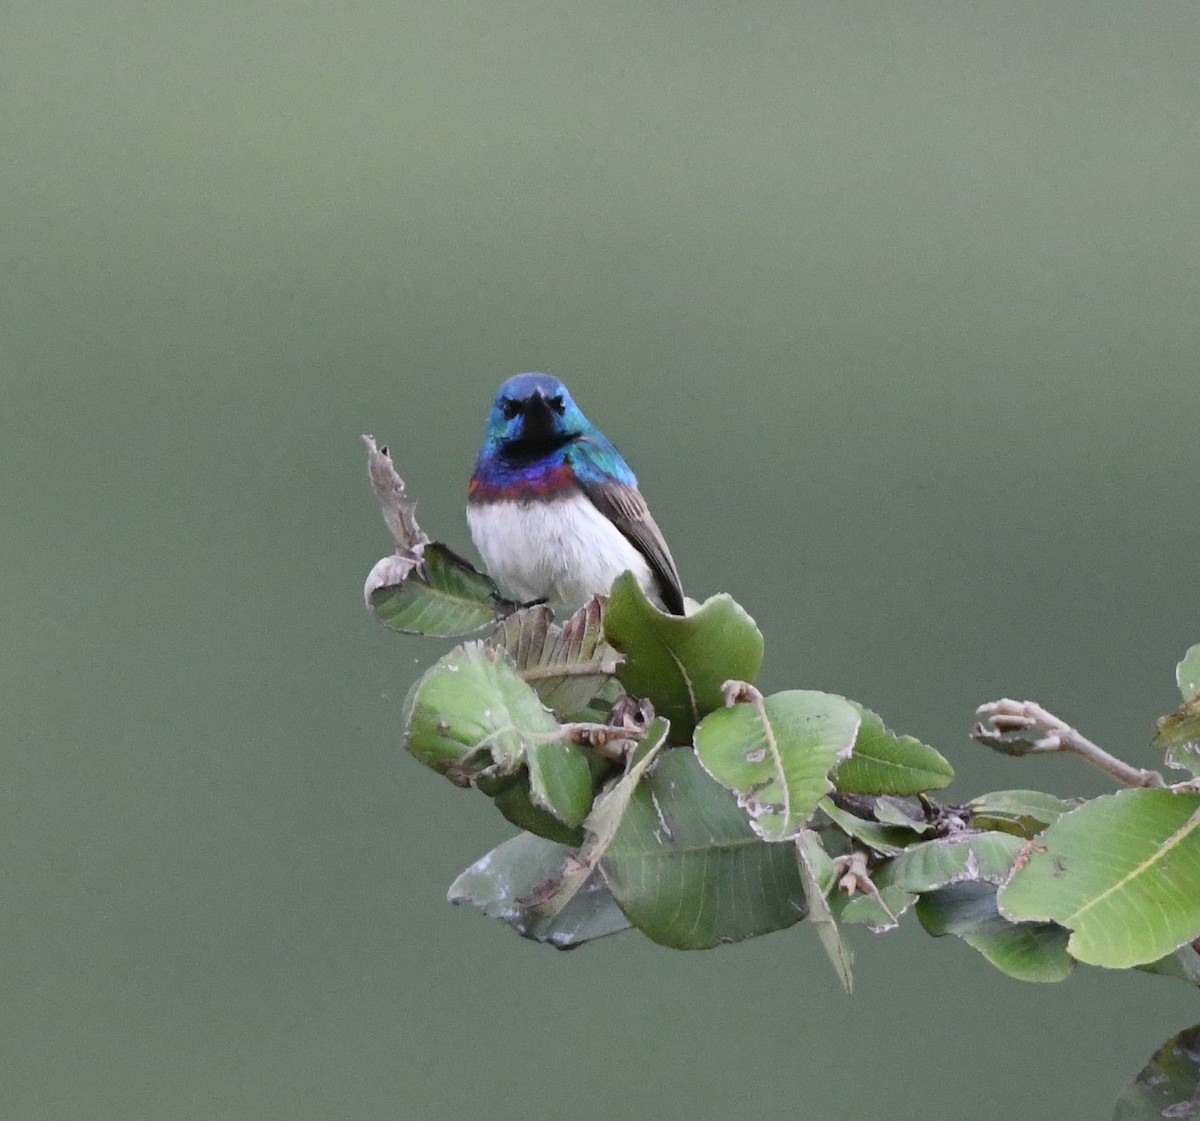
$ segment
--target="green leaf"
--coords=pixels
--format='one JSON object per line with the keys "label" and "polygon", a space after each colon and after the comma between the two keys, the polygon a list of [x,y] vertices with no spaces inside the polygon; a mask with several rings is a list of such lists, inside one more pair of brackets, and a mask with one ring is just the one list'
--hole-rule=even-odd
{"label": "green leaf", "polygon": [[1200,1024],[1175,1034],[1160,1048],[1132,1082],[1123,1089],[1118,1099],[1111,1121],[1162,1121],[1169,1118],[1178,1121],[1197,1121],[1200,1117]]}
{"label": "green leaf", "polygon": [[1173,713],[1156,721],[1156,734],[1152,742],[1153,747],[1164,752],[1164,760],[1171,768],[1188,771],[1194,776],[1200,775],[1200,698],[1194,698],[1185,702]]}
{"label": "green leaf", "polygon": [[467,642],[443,657],[420,678],[406,700],[405,746],[420,761],[464,784],[494,762],[502,773],[513,773],[523,760],[527,744],[550,737],[558,731],[557,721],[542,705],[535,692],[519,677],[508,656],[479,642]]}
{"label": "green leaf", "polygon": [[433,543],[415,521],[416,503],[408,497],[405,485],[395,469],[386,447],[377,447],[373,437],[365,434],[362,439],[368,451],[368,474],[385,521],[396,543],[396,552],[378,562],[367,577],[364,594],[369,610],[384,624],[403,632],[442,636],[458,636],[474,632],[494,621],[498,614],[517,606],[501,598],[493,582],[442,544]]}
{"label": "green leaf", "polygon": [[935,750],[910,736],[897,736],[887,729],[878,714],[850,701],[862,717],[852,755],[839,766],[832,776],[835,787],[841,792],[874,795],[912,795],[945,787],[952,781],[954,773],[949,763]]}
{"label": "green leaf", "polygon": [[534,688],[544,704],[563,719],[571,719],[583,712],[614,675],[618,659],[616,651],[604,641],[603,612],[599,599],[594,597],[561,625],[554,623],[552,610],[543,605],[522,609],[504,619],[488,641],[502,647],[510,654],[522,678]]}
{"label": "green leaf", "polygon": [[723,706],[722,684],[729,679],[752,681],[760,668],[763,656],[763,638],[752,618],[727,594],[714,596],[686,618],[664,614],[650,603],[632,574],[625,573],[613,585],[603,624],[607,641],[625,657],[616,674],[628,693],[651,700],[657,713],[670,719],[672,743],[689,743],[695,726],[705,714]]}
{"label": "green leaf", "polygon": [[1079,806],[1079,801],[1065,800],[1036,790],[1009,790],[980,795],[967,804],[971,825],[981,830],[997,830],[1028,838],[1034,836],[1065,813]]}
{"label": "green leaf", "polygon": [[471,903],[488,916],[508,923],[520,936],[566,949],[629,928],[630,924],[616,904],[598,872],[591,873],[560,908],[552,905],[573,858],[573,849],[524,832],[497,847],[461,874],[453,883],[448,894],[450,903]]}
{"label": "green leaf", "polygon": [[1067,933],[1052,923],[1010,923],[997,911],[996,889],[989,884],[964,881],[921,896],[916,905],[916,912],[925,929],[933,936],[955,935],[982,954],[988,961],[1007,975],[1026,982],[1047,983],[1065,980],[1075,963],[1066,951]]}
{"label": "green leaf", "polygon": [[635,789],[600,865],[614,896],[632,923],[657,943],[681,949],[700,949],[760,935],[792,925],[805,915],[803,886],[794,848],[768,844],[757,838],[732,795],[705,774],[691,749],[663,750],[651,771]]}
{"label": "green leaf", "polygon": [[597,798],[583,830],[587,838],[577,853],[570,854],[557,878],[540,892],[537,901],[537,913],[540,923],[553,923],[559,913],[573,907],[577,893],[594,891],[596,883],[604,881],[598,865],[614,836],[635,789],[665,741],[668,729],[667,722],[659,718],[647,728],[642,741],[622,776],[610,783]]}
{"label": "green leaf", "polygon": [[511,775],[528,764],[531,802],[568,826],[580,826],[591,806],[592,782],[588,760],[580,748],[562,739],[560,727],[529,685],[522,681],[507,654],[483,643],[470,641],[443,657],[416,683],[407,700],[405,746],[418,759],[463,786],[485,777]]}
{"label": "green leaf", "polygon": [[890,856],[900,853],[907,847],[919,841],[919,834],[908,827],[881,824],[875,821],[864,819],[836,805],[828,797],[821,801],[819,808],[842,832],[881,855]]}
{"label": "green leaf", "polygon": [[811,830],[802,829],[795,838],[797,857],[802,876],[804,890],[809,906],[809,920],[813,925],[843,987],[848,994],[853,988],[852,964],[853,954],[842,938],[827,900],[827,894],[832,887],[833,869],[832,861],[821,845],[818,835]]}
{"label": "green leaf", "polygon": [[1176,671],[1176,680],[1184,701],[1191,701],[1200,698],[1200,643],[1189,648],[1182,660],[1178,663]]}
{"label": "green leaf", "polygon": [[1194,776],[1200,776],[1200,643],[1190,648],[1177,666],[1176,678],[1184,703],[1173,713],[1160,719],[1156,726],[1157,733],[1151,745],[1164,752],[1166,764],[1174,769],[1187,770]]}
{"label": "green leaf", "polygon": [[[493,802],[497,809],[507,820],[521,829],[545,839],[576,847],[584,841],[584,832],[581,826],[568,826],[534,803],[531,796],[528,773],[513,777],[493,795]],[[480,783],[481,790],[484,784]]]}
{"label": "green leaf", "polygon": [[1038,836],[1028,860],[1000,893],[1000,911],[1011,919],[1053,920],[1073,931],[1068,950],[1080,961],[1117,969],[1155,961],[1200,935],[1200,795],[1156,789],[1131,789],[1095,799],[1061,817]]}
{"label": "green leaf", "polygon": [[835,899],[845,898],[845,902],[834,908],[837,918],[844,924],[865,924],[874,933],[883,933],[896,928],[901,915],[917,900],[917,896],[890,885],[878,888],[879,898],[863,892],[847,898],[837,893]]}
{"label": "green leaf", "polygon": [[999,885],[1007,878],[1024,845],[1020,838],[997,832],[963,832],[913,845],[894,857],[876,877],[878,886],[891,885],[912,893],[924,893],[959,882],[978,881]]}
{"label": "green leaf", "polygon": [[566,741],[528,745],[526,751],[531,800],[536,807],[542,808],[568,826],[581,826],[591,809],[593,797],[592,773],[583,751],[573,744]]}
{"label": "green leaf", "polygon": [[590,864],[597,864],[609,847],[619,828],[637,787],[667,740],[670,724],[660,716],[647,727],[641,743],[629,761],[625,773],[607,787],[598,798],[585,823],[588,842],[582,855]]}
{"label": "green leaf", "polygon": [[935,825],[929,819],[924,808],[917,799],[886,795],[875,797],[874,816],[882,824],[900,826],[922,834],[930,831]]}
{"label": "green leaf", "polygon": [[380,622],[397,631],[434,636],[459,636],[472,633],[493,623],[508,603],[500,597],[494,582],[442,544],[434,542],[424,546],[418,559],[396,555],[387,557],[378,563],[369,575],[365,591],[368,607]]}
{"label": "green leaf", "polygon": [[755,831],[767,841],[790,840],[806,825],[822,797],[832,789],[828,774],[852,749],[860,718],[856,709],[842,697],[820,692],[797,690],[778,693],[764,699],[752,689],[750,701],[710,713],[695,730],[695,752],[707,772],[737,795],[739,804],[746,808]]}
{"label": "green leaf", "polygon": [[1137,966],[1137,969],[1153,974],[1171,977],[1195,985],[1200,985],[1200,955],[1191,943],[1179,947],[1176,951],[1153,962]]}

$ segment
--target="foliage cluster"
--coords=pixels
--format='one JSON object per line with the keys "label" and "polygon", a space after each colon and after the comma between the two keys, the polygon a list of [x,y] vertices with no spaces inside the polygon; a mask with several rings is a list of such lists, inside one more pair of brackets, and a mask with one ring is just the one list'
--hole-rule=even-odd
{"label": "foliage cluster", "polygon": [[[982,706],[974,738],[1009,755],[1068,750],[1111,773],[1125,788],[1091,800],[1064,800],[1032,789],[986,792],[961,803],[938,800],[954,776],[948,760],[930,746],[888,729],[877,714],[842,696],[798,688],[764,696],[754,687],[765,643],[755,622],[728,594],[715,595],[682,617],[665,615],[650,603],[629,573],[561,623],[546,605],[520,606],[504,599],[489,578],[422,533],[391,459],[367,437],[371,479],[398,548],[374,568],[365,586],[369,610],[385,625],[410,633],[458,637],[485,632],[441,657],[414,685],[405,703],[405,745],[413,756],[459,785],[481,791],[520,831],[464,871],[449,889],[452,902],[469,902],[525,937],[567,949],[632,927],[664,947],[702,949],[769,933],[808,919],[847,989],[851,986],[851,954],[841,930],[850,924],[885,933],[911,911],[927,933],[958,937],[1009,976],[1031,982],[1062,981],[1078,964],[1137,969],[1200,980],[1200,782],[1200,645],[1189,650],[1176,671],[1184,705],[1160,722],[1155,744],[1187,777],[1177,784],[1115,758],[1033,703],[1002,701]],[[1137,1097],[1137,1083],[1127,1090],[1121,1109]]]}

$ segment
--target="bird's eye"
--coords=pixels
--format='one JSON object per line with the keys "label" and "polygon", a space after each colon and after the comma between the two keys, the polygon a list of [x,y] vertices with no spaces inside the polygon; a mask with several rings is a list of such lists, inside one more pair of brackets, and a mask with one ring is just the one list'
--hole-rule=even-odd
{"label": "bird's eye", "polygon": [[505,419],[510,420],[517,416],[521,410],[519,404],[511,398],[505,398],[501,403],[501,409]]}
{"label": "bird's eye", "polygon": [[552,410],[560,416],[564,414],[565,408],[565,402],[562,394],[556,394],[549,399],[548,403]]}

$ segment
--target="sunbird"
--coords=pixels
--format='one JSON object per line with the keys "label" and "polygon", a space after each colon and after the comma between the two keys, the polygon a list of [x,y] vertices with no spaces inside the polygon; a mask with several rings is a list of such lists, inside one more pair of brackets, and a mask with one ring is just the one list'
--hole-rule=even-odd
{"label": "sunbird", "polygon": [[510,377],[500,388],[488,418],[485,438],[469,486],[467,513],[472,538],[491,575],[511,593],[525,601],[545,601],[574,610],[594,594],[607,594],[618,575],[631,570],[651,600],[671,614],[684,615],[684,601],[679,574],[669,549],[638,488],[636,477],[615,447],[584,416],[560,380],[539,372]]}

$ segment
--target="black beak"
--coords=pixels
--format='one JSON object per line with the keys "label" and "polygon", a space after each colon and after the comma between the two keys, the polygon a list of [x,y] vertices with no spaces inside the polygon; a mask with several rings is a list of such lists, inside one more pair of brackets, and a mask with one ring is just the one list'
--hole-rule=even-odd
{"label": "black beak", "polygon": [[540,392],[536,391],[526,400],[523,412],[522,441],[537,445],[552,442],[555,435],[555,414]]}

